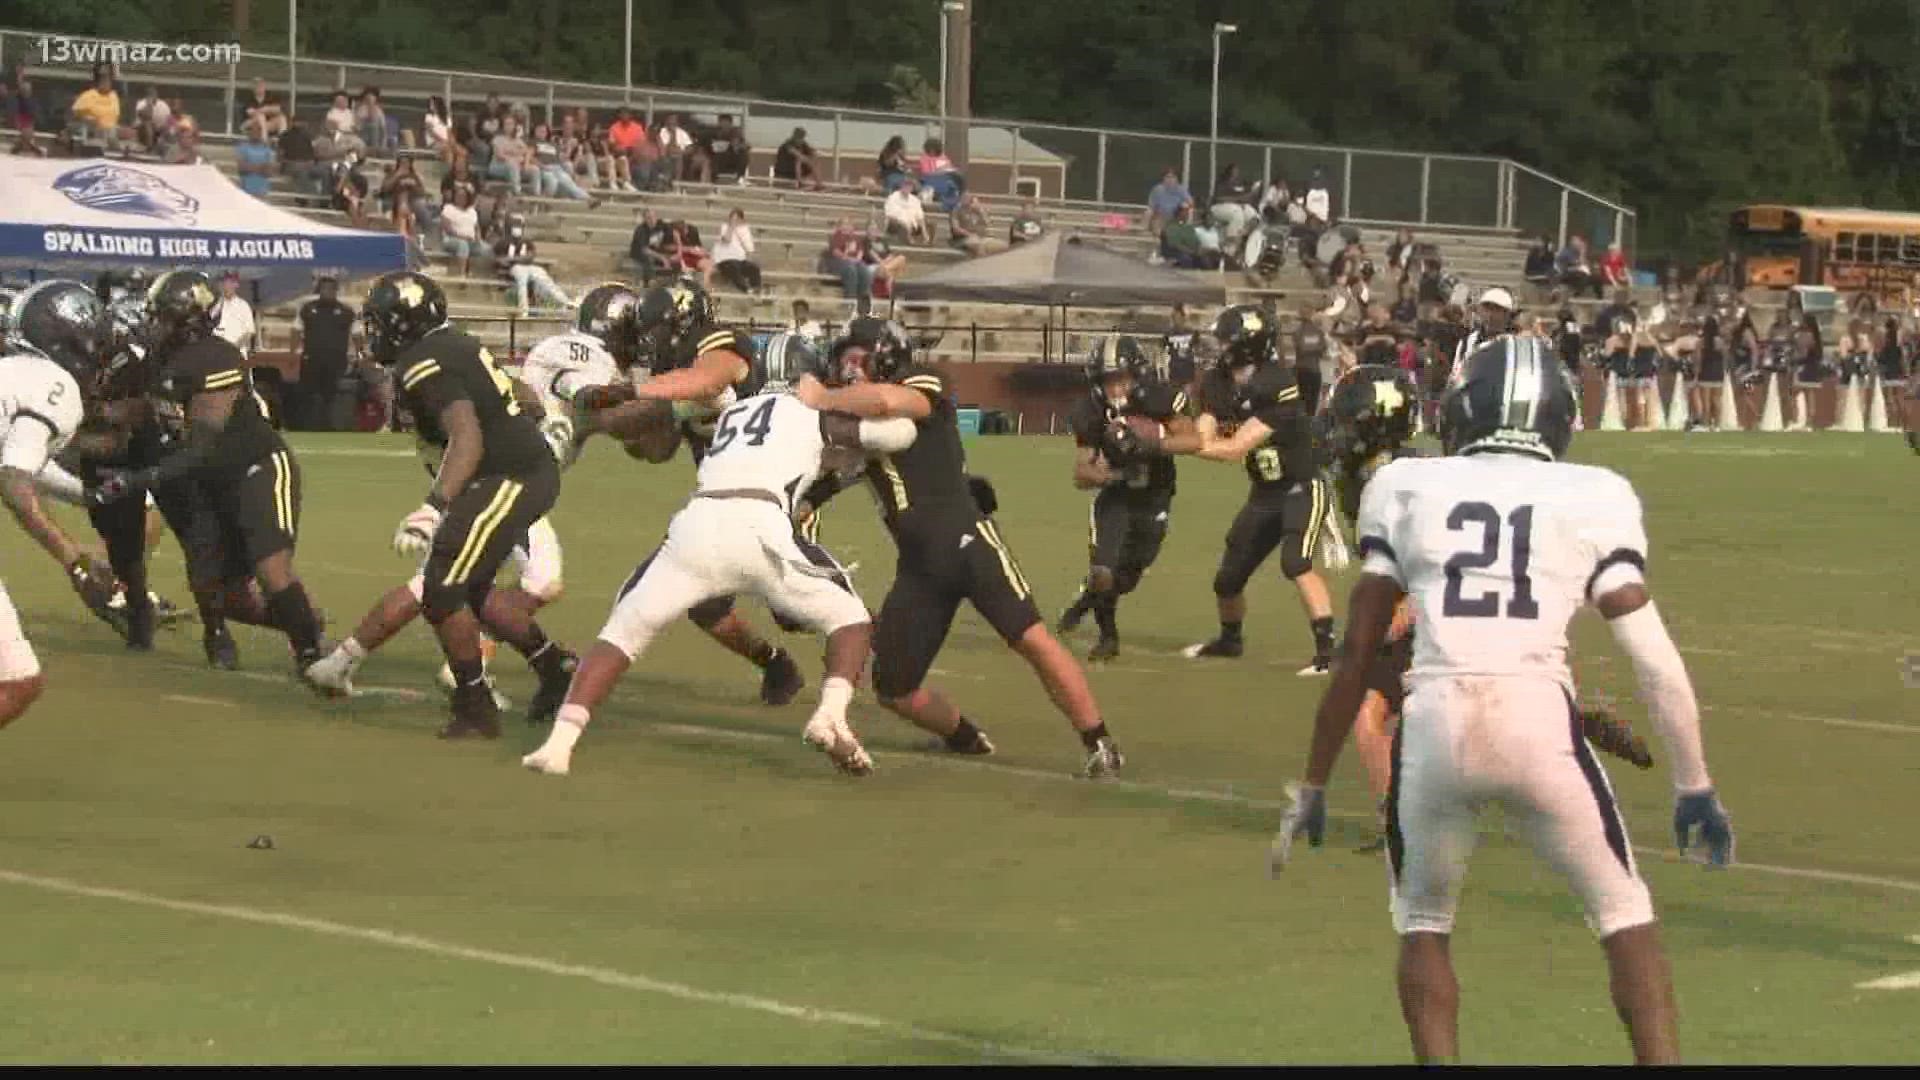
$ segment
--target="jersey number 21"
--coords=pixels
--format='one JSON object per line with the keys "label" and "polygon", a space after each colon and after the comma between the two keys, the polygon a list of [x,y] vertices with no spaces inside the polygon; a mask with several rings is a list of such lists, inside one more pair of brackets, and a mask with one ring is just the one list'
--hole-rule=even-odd
{"label": "jersey number 21", "polygon": [[[1462,596],[1463,572],[1491,567],[1500,559],[1502,520],[1498,510],[1485,502],[1465,502],[1455,505],[1446,519],[1449,530],[1460,532],[1477,525],[1480,530],[1480,549],[1460,551],[1445,562],[1446,583],[1441,614],[1446,617],[1490,618],[1502,615],[1500,593],[1490,590],[1473,597]],[[1505,606],[1505,617],[1530,620],[1539,618],[1539,607],[1533,596],[1529,573],[1534,506],[1519,506],[1506,516],[1505,525],[1512,531],[1511,556],[1512,594]]]}

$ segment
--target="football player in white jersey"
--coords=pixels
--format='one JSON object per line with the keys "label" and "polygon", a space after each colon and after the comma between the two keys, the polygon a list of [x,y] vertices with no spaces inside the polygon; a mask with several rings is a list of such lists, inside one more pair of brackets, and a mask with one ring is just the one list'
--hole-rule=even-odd
{"label": "football player in white jersey", "polygon": [[1530,833],[1536,852],[1569,880],[1604,948],[1615,1003],[1640,1063],[1670,1063],[1679,1057],[1671,980],[1649,895],[1604,771],[1584,738],[1567,663],[1567,624],[1584,604],[1596,607],[1633,663],[1642,696],[1666,742],[1676,791],[1675,836],[1684,853],[1698,837],[1717,866],[1733,860],[1733,833],[1705,766],[1696,700],[1684,664],[1651,598],[1645,576],[1647,542],[1639,500],[1627,480],[1605,469],[1561,462],[1572,436],[1573,390],[1565,370],[1538,339],[1508,337],[1477,348],[1444,405],[1441,435],[1450,457],[1391,461],[1364,488],[1358,528],[1364,570],[1352,593],[1343,661],[1319,708],[1308,766],[1275,840],[1275,869],[1284,864],[1297,835],[1319,845],[1325,822],[1324,786],[1365,691],[1365,675],[1403,595],[1411,600],[1418,628],[1390,781],[1388,820],[1393,922],[1401,940],[1399,994],[1417,1060],[1436,1063],[1458,1059],[1458,988],[1448,951],[1456,903],[1483,804],[1498,803]]}
{"label": "football player in white jersey", "polygon": [[917,432],[909,420],[866,420],[814,410],[786,391],[759,394],[736,403],[719,416],[698,468],[696,492],[670,523],[665,541],[626,580],[598,640],[584,656],[545,744],[522,760],[525,767],[556,776],[569,772],[573,748],[592,714],[659,632],[711,598],[745,592],[755,594],[787,620],[826,636],[826,669],[818,706],[803,735],[844,771],[860,776],[872,770],[872,761],[847,723],[846,710],[872,644],[871,616],[830,553],[797,535],[792,519],[798,501],[821,472],[829,447],[895,453],[910,446]]}
{"label": "football player in white jersey", "polygon": [[[608,282],[589,291],[578,306],[573,330],[544,339],[533,347],[518,373],[516,393],[542,409],[541,431],[563,471],[577,461],[587,433],[576,430],[574,397],[584,389],[619,382],[632,359],[618,360],[616,331],[623,310],[637,299],[629,287]],[[421,613],[425,579],[419,574],[382,597],[355,628],[313,671],[315,681],[337,692],[351,693],[353,676],[365,658],[411,623]],[[549,519],[543,516],[529,528],[525,542],[515,547],[506,562],[506,573],[517,580],[517,588],[497,589],[494,594],[523,607],[529,615],[557,601],[564,590],[564,557],[558,536]],[[422,442],[418,448],[430,476],[439,470],[439,450]],[[450,666],[443,664],[438,681],[451,691],[454,681]],[[493,692],[499,709],[509,705],[497,689]],[[483,645],[491,653],[490,640]]]}
{"label": "football player in white jersey", "polygon": [[[37,476],[75,435],[83,416],[82,390],[76,374],[85,376],[100,362],[110,333],[105,309],[90,289],[76,283],[56,280],[35,285],[14,299],[0,359],[0,497],[25,532],[63,567],[72,584],[91,608],[105,604],[115,585],[111,571],[87,554],[47,513],[40,500]],[[38,660],[23,632],[4,585],[0,583],[0,727],[21,716],[40,695],[45,684]]]}

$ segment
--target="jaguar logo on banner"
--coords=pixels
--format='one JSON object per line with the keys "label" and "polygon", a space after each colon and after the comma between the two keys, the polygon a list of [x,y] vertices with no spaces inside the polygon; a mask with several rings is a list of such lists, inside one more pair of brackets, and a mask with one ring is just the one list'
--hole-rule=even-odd
{"label": "jaguar logo on banner", "polygon": [[179,224],[193,224],[200,204],[197,199],[150,174],[135,168],[109,163],[98,163],[68,171],[55,178],[52,186],[72,201],[93,210],[144,216]]}

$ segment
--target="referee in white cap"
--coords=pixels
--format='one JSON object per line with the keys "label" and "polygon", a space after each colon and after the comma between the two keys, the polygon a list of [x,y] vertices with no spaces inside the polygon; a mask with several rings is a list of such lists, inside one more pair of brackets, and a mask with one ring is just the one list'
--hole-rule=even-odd
{"label": "referee in white cap", "polygon": [[1482,345],[1513,333],[1516,310],[1516,303],[1510,291],[1503,287],[1496,286],[1483,290],[1476,303],[1477,318],[1474,325],[1457,345],[1447,385],[1450,389],[1462,382],[1465,359]]}

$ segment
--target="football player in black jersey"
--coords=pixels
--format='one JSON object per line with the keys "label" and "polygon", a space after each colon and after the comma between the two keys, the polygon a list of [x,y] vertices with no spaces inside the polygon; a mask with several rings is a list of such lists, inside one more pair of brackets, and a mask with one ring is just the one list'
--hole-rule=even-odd
{"label": "football player in black jersey", "polygon": [[[579,402],[587,412],[584,429],[642,441],[669,422],[677,425],[697,468],[712,442],[714,421],[730,403],[759,393],[765,378],[749,335],[718,325],[710,297],[696,280],[683,279],[647,290],[627,315],[624,331],[651,374],[639,387],[608,388],[583,395]],[[762,669],[761,700],[770,706],[791,703],[804,685],[804,678],[790,653],[762,638],[739,612],[735,597],[727,595],[704,602],[690,610],[688,618],[721,645]]]}
{"label": "football player in black jersey", "polygon": [[[205,273],[176,269],[156,278],[148,293],[146,336],[161,393],[154,403],[162,432],[177,445],[153,464],[136,470],[107,470],[89,496],[90,505],[107,505],[135,495],[134,506],[144,506],[144,491],[165,489],[175,481],[190,478],[200,504],[183,542],[194,550],[188,565],[219,558],[219,610],[232,619],[275,628],[286,635],[301,676],[320,656],[321,623],[293,564],[301,500],[300,473],[292,454],[264,415],[239,350],[213,333],[218,295]],[[203,579],[193,585],[205,613],[210,585]],[[217,664],[213,641],[209,640],[209,655]]]}
{"label": "football player in black jersey", "polygon": [[1053,701],[1079,735],[1088,755],[1083,771],[1090,778],[1116,775],[1125,761],[1105,725],[1081,665],[1044,624],[1027,581],[991,516],[991,490],[967,475],[955,404],[939,371],[913,362],[912,347],[896,323],[857,317],[830,350],[827,383],[804,376],[795,388],[802,401],[820,411],[849,413],[864,419],[903,418],[914,420],[918,434],[909,450],[872,457],[865,472],[899,553],[896,575],[878,614],[872,687],[884,707],[939,737],[948,751],[977,754],[993,752],[986,736],[943,695],[923,685],[963,600],[969,603],[1036,672]]}
{"label": "football player in black jersey", "polygon": [[1212,460],[1244,463],[1250,483],[1247,501],[1231,525],[1213,585],[1221,629],[1215,640],[1187,647],[1187,657],[1240,657],[1243,652],[1244,589],[1254,572],[1277,547],[1280,551],[1282,572],[1296,587],[1310,624],[1316,652],[1300,675],[1323,675],[1330,670],[1334,640],[1334,622],[1328,589],[1312,562],[1332,499],[1319,472],[1310,414],[1303,404],[1292,368],[1279,360],[1276,316],[1252,304],[1224,309],[1212,330],[1221,347],[1220,359],[1203,379],[1198,456]]}
{"label": "football player in black jersey", "polygon": [[1184,391],[1154,377],[1145,353],[1134,338],[1122,335],[1099,340],[1086,359],[1090,390],[1071,409],[1068,421],[1077,445],[1072,478],[1076,488],[1097,490],[1090,513],[1089,572],[1080,595],[1060,618],[1056,629],[1063,636],[1073,631],[1088,611],[1094,614],[1100,637],[1087,658],[1095,662],[1118,656],[1117,607],[1120,599],[1135,589],[1158,556],[1167,533],[1175,483],[1175,464],[1159,440],[1144,438],[1126,423],[1128,417],[1144,417],[1162,425],[1162,438],[1189,435],[1193,429]]}
{"label": "football player in black jersey", "polygon": [[442,738],[499,737],[498,707],[486,677],[480,643],[481,625],[521,653],[540,680],[526,715],[530,724],[550,720],[564,698],[575,664],[575,656],[546,636],[525,605],[514,603],[493,589],[494,577],[514,547],[525,542],[526,530],[550,510],[559,495],[559,468],[534,419],[524,412],[512,379],[499,370],[486,347],[448,322],[444,292],[430,277],[409,270],[384,274],[370,289],[361,313],[374,356],[391,367],[424,443],[444,450],[424,504],[405,518],[393,541],[398,552],[425,557],[421,610],[435,630],[455,679],[451,719],[440,732]]}

